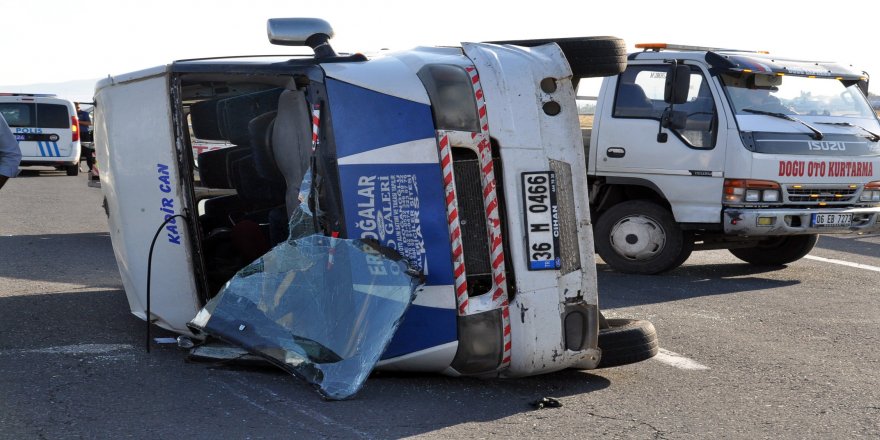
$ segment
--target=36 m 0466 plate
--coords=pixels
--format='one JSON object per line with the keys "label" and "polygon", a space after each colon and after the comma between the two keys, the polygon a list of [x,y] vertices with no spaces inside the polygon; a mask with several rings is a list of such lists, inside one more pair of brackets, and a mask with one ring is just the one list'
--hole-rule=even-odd
{"label": "36 m 0466 plate", "polygon": [[523,203],[525,214],[526,238],[528,264],[529,270],[555,270],[561,268],[561,263],[558,252],[559,246],[559,215],[556,196],[557,190],[555,173],[551,171],[536,171],[521,173]]}

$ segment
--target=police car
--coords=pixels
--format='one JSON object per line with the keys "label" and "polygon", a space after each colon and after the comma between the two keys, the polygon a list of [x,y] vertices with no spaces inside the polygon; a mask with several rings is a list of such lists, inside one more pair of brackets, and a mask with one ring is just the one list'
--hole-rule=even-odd
{"label": "police car", "polygon": [[69,101],[50,94],[22,94],[0,93],[0,111],[7,122],[20,146],[22,157],[21,166],[53,166],[66,171],[68,176],[75,176],[79,173],[80,150],[80,136],[78,122],[74,105]]}

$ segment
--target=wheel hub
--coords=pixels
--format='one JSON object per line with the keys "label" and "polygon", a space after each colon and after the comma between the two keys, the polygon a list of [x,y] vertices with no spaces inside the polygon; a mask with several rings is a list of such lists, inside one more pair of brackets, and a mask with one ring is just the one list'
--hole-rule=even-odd
{"label": "wheel hub", "polygon": [[611,247],[622,257],[632,260],[645,260],[653,258],[663,250],[666,242],[666,236],[665,232],[658,222],[648,217],[642,216],[629,216],[621,219],[612,227],[610,234]]}

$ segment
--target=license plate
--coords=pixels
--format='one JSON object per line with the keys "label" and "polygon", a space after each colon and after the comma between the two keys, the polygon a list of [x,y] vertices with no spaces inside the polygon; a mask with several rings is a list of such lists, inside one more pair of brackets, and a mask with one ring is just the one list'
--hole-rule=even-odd
{"label": "license plate", "polygon": [[556,183],[555,174],[551,171],[542,171],[538,172],[522,172],[522,189],[525,211],[526,241],[529,270],[554,270],[560,268],[561,262],[558,254],[559,244],[559,224],[556,194]]}
{"label": "license plate", "polygon": [[852,218],[852,214],[821,213],[817,213],[811,215],[811,226],[818,227],[847,227],[851,225]]}

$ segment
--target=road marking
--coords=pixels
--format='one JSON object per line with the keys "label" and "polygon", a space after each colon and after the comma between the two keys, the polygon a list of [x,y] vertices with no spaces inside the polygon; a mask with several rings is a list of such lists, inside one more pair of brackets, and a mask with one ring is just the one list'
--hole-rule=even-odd
{"label": "road marking", "polygon": [[21,352],[56,354],[81,355],[79,354],[101,354],[121,350],[128,350],[133,349],[133,346],[129,344],[79,344],[75,345],[72,345],[25,350]]}
{"label": "road marking", "polygon": [[99,361],[112,361],[133,359],[133,354],[129,352],[135,348],[129,344],[77,344],[72,345],[27,349],[14,349],[0,350],[0,356],[5,355],[38,354],[51,354],[81,356],[82,355],[94,355],[93,358]]}
{"label": "road marking", "polygon": [[880,267],[863,264],[849,262],[841,260],[831,259],[815,256],[810,255],[806,255],[804,258],[818,261],[836,264],[857,268],[871,271],[880,272]]}
{"label": "road marking", "polygon": [[[210,378],[209,380],[230,391],[232,395],[242,400],[246,403],[280,420],[294,428],[312,432],[320,436],[321,432],[317,431],[306,422],[297,422],[295,417],[275,411],[276,408],[282,410],[289,408],[327,427],[340,431],[344,431],[358,438],[373,439],[370,434],[359,430],[343,422],[338,421],[325,415],[318,409],[313,408],[309,403],[299,402],[281,395],[262,385],[256,385],[237,374],[230,379],[241,387],[239,388],[219,378]],[[258,400],[266,400],[254,398],[248,395],[247,389],[257,393],[265,392],[273,398],[267,401],[272,405],[263,405]]]}
{"label": "road marking", "polygon": [[660,348],[658,354],[653,359],[665,364],[684,370],[709,370],[710,368],[693,360],[671,351]]}

